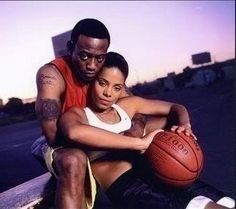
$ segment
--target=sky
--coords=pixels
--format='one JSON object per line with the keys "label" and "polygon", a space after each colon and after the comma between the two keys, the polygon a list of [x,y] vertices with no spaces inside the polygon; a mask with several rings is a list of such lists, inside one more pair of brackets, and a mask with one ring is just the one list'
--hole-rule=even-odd
{"label": "sky", "polygon": [[192,64],[191,55],[207,51],[211,53],[212,60],[220,62],[229,59],[235,58],[235,1],[48,1],[0,1],[0,25],[1,29],[0,36],[0,98],[6,103],[8,98],[15,97],[23,99],[35,97],[37,93],[35,78],[38,70],[42,65],[51,61],[54,57],[53,47],[51,38],[57,35],[65,32],[71,30],[78,21],[84,18],[96,18],[103,22],[107,27],[111,36],[111,43],[109,51],[115,51],[121,53],[129,63],[130,71],[127,83],[128,86],[153,80],[161,77],[165,77],[169,72],[181,73],[186,66],[194,67]]}

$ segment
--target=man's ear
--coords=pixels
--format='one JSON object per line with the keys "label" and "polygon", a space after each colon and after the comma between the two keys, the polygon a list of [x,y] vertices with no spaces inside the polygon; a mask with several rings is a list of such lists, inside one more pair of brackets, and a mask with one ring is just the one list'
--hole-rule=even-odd
{"label": "man's ear", "polygon": [[69,53],[73,53],[72,52],[74,48],[74,44],[72,40],[69,40],[67,43],[67,50]]}

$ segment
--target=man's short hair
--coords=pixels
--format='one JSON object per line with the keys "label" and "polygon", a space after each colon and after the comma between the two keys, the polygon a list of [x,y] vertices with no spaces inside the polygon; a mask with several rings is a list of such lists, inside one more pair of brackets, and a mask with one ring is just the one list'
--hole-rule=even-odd
{"label": "man's short hair", "polygon": [[108,44],[110,44],[110,35],[108,30],[105,25],[101,22],[99,20],[90,18],[85,18],[87,19],[80,20],[74,27],[71,33],[71,40],[67,42],[68,51],[71,52],[73,51],[74,47],[78,40],[79,36],[81,34],[89,37],[101,39],[106,39],[108,40]]}

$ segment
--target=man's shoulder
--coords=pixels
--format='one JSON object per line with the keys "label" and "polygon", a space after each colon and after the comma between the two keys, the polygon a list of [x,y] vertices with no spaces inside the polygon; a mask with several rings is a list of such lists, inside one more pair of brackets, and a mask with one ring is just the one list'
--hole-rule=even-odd
{"label": "man's shoulder", "polygon": [[65,56],[56,57],[56,58],[52,60],[48,63],[46,64],[52,64],[60,62],[66,63],[69,62],[70,58],[70,55],[63,55]]}
{"label": "man's shoulder", "polygon": [[51,73],[55,72],[58,73],[59,73],[60,69],[59,70],[60,66],[64,65],[68,62],[69,58],[69,56],[60,56],[62,57],[58,57],[45,64],[39,68],[39,74],[40,72],[43,73],[41,72],[48,73],[46,72]]}
{"label": "man's shoulder", "polygon": [[49,63],[48,63],[44,65],[39,68],[38,73],[39,74],[45,73],[44,74],[46,73],[47,75],[49,73],[50,74],[54,73],[52,74],[58,73],[58,72],[57,68],[53,65]]}
{"label": "man's shoulder", "polygon": [[63,77],[61,73],[56,66],[49,63],[46,64],[40,67],[38,71],[36,76],[37,82],[43,82],[45,84],[49,84],[45,86],[60,86],[60,89],[64,89],[64,81]]}

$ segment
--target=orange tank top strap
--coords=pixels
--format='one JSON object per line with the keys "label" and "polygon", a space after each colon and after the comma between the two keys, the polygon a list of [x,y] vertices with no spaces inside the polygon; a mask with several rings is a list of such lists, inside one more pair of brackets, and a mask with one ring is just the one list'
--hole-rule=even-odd
{"label": "orange tank top strap", "polygon": [[86,106],[87,96],[87,92],[88,86],[83,84],[76,79],[75,75],[73,72],[71,63],[70,58],[69,56],[66,56],[58,58],[49,63],[52,64],[56,67],[63,77],[65,81],[66,87],[65,91],[61,98],[62,104],[62,112],[64,112],[69,108],[73,106],[78,106],[83,108]]}

